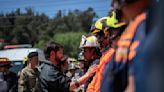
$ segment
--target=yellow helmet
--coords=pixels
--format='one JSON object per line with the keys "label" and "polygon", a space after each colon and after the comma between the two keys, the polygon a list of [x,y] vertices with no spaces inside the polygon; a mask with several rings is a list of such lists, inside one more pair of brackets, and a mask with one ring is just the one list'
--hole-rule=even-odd
{"label": "yellow helmet", "polygon": [[114,11],[112,11],[112,16],[107,17],[106,24],[108,27],[115,28],[119,28],[125,25],[127,24],[124,22],[119,22],[117,18],[116,17],[116,12]]}
{"label": "yellow helmet", "polygon": [[103,33],[103,31],[106,26],[106,24],[105,24],[108,17],[103,17],[99,19],[95,22],[95,24],[91,26],[91,33],[94,34],[95,34],[102,31]]}
{"label": "yellow helmet", "polygon": [[103,17],[97,20],[93,26],[91,28],[91,33],[94,34],[95,34],[102,31],[105,33],[109,28],[119,28],[127,24],[123,22],[119,22],[117,18],[116,17],[116,12],[114,11],[112,11],[112,15],[111,16]]}
{"label": "yellow helmet", "polygon": [[100,36],[103,35],[106,37],[109,36],[111,40],[115,39],[116,38],[120,35],[121,35],[121,34],[125,28],[126,27],[126,23],[125,22],[121,22],[117,19],[118,17],[116,15],[116,11],[112,11],[111,14],[111,16],[100,18],[102,19],[97,20],[94,26],[94,28],[92,28],[91,32],[92,34]]}

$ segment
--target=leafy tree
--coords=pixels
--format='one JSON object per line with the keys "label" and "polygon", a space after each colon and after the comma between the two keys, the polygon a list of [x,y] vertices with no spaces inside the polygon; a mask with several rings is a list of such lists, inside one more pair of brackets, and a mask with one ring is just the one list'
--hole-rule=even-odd
{"label": "leafy tree", "polygon": [[[77,54],[80,49],[79,48],[80,43],[81,39],[81,36],[87,34],[84,32],[68,32],[64,33],[61,33],[57,34],[51,39],[49,41],[54,41],[59,43],[63,45],[64,47],[64,52],[65,54],[70,56],[73,57],[77,57]],[[42,40],[38,42],[39,43],[35,45],[35,47],[42,48],[43,49],[45,45],[48,41],[43,40]]]}
{"label": "leafy tree", "polygon": [[75,56],[77,52],[80,39],[82,34],[85,34],[89,32],[88,30],[89,30],[92,23],[92,21],[96,14],[95,13],[92,8],[88,8],[87,10],[83,11],[77,10],[71,11],[70,10],[68,14],[63,14],[63,13],[60,9],[58,12],[53,18],[49,18],[48,16],[43,13],[42,14],[36,13],[34,12],[32,8],[25,8],[26,12],[22,13],[20,9],[18,9],[9,13],[3,14],[4,13],[0,13],[0,39],[3,39],[6,43],[7,44],[31,44],[36,47],[43,48],[45,43],[50,40],[53,40],[58,42],[64,45],[65,47],[65,53],[71,56]]}

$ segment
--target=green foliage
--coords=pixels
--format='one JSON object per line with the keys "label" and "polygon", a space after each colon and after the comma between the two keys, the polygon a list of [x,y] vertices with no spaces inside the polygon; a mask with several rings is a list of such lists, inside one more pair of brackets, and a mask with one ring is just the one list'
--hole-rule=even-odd
{"label": "green foliage", "polygon": [[[82,34],[83,35],[87,35],[86,34],[85,32],[68,32],[64,33],[60,33],[56,34],[52,39],[49,40],[57,42],[63,45],[64,47],[64,53],[69,56],[73,57],[77,57],[77,54],[78,52],[81,39]],[[38,42],[35,46],[35,47],[40,48],[42,48],[43,49],[46,43],[47,42],[49,41],[47,41],[42,40]]]}
{"label": "green foliage", "polygon": [[65,46],[65,53],[71,56],[75,56],[75,52],[76,54],[79,46],[79,42],[82,34],[88,33],[88,29],[89,30],[92,23],[92,21],[96,14],[95,13],[92,8],[88,8],[87,10],[83,11],[77,10],[73,11],[69,11],[69,13],[64,15],[60,9],[57,14],[52,19],[48,18],[48,16],[43,13],[42,14],[34,13],[34,11],[30,8],[25,8],[26,12],[22,13],[19,8],[16,10],[6,14],[0,13],[0,39],[3,39],[5,42],[5,44],[31,44],[36,47],[43,48],[45,43],[50,40],[53,40],[62,44]]}
{"label": "green foliage", "polygon": [[60,43],[64,45],[64,52],[67,56],[68,55],[72,57],[76,57],[77,56],[77,52],[79,49],[80,42],[81,40],[81,36],[87,34],[84,32],[66,32],[68,33],[64,33],[56,34],[53,38],[53,40]]}

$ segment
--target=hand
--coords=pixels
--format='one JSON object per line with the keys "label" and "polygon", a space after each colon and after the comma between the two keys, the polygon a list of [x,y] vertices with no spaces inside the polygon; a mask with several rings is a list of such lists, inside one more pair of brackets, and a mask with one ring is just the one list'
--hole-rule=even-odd
{"label": "hand", "polygon": [[125,48],[121,47],[123,48],[118,48],[116,51],[115,61],[118,62],[124,61],[123,62],[125,63],[128,59],[128,50],[129,49]]}
{"label": "hand", "polygon": [[96,72],[97,68],[97,66],[99,65],[95,64],[90,67],[89,68],[87,72],[87,74],[90,76],[88,77],[94,76],[92,75]]}

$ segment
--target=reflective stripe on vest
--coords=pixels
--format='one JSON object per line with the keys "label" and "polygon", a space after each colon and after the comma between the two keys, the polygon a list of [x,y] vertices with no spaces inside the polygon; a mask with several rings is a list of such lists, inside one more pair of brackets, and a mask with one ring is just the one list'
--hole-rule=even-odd
{"label": "reflective stripe on vest", "polygon": [[96,73],[94,77],[93,78],[93,79],[89,85],[88,84],[87,92],[99,92],[100,90],[101,82],[104,70],[106,64],[109,62],[115,51],[115,49],[111,48],[109,49],[104,53],[100,59],[100,62],[96,71]]}
{"label": "reflective stripe on vest", "polygon": [[117,44],[119,47],[129,47],[131,43],[132,38],[133,39],[136,29],[141,22],[146,19],[146,13],[141,13],[143,14],[138,15],[135,19],[132,24],[130,24],[121,36],[121,37]]}

